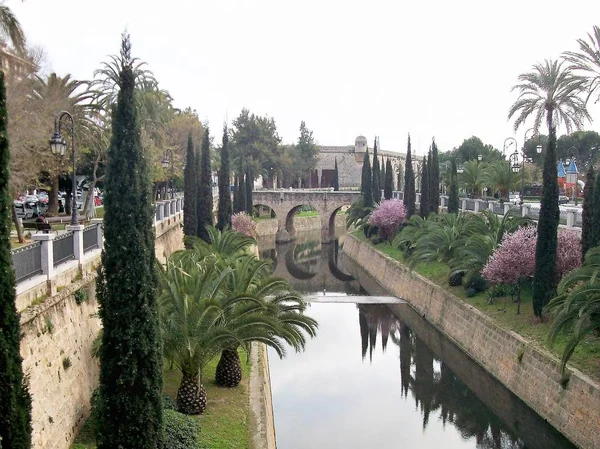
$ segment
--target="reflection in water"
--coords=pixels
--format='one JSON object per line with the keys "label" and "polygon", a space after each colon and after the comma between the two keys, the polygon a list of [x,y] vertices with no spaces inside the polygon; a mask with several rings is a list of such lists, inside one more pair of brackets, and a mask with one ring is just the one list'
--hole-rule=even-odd
{"label": "reflection in water", "polygon": [[[428,448],[537,449],[553,449],[574,447],[556,431],[428,324],[407,305],[395,305],[393,314],[388,306],[377,304],[355,304],[311,303],[309,314],[319,321],[318,338],[307,343],[306,353],[290,354],[283,361],[270,352],[271,377],[278,449],[290,449]],[[317,286],[320,282],[343,283],[332,274],[320,251],[320,245],[302,245],[292,253],[297,255],[296,263],[304,273],[313,273],[315,277],[305,280],[295,280],[306,289]],[[375,290],[356,268],[345,263],[340,265],[335,257],[331,259],[339,270],[348,276],[345,266],[364,283],[362,287],[354,280],[354,292],[366,293],[363,286],[373,294],[385,294]],[[286,266],[285,257],[290,248],[277,247],[278,267]],[[323,281],[323,271],[327,271],[330,281]]]}

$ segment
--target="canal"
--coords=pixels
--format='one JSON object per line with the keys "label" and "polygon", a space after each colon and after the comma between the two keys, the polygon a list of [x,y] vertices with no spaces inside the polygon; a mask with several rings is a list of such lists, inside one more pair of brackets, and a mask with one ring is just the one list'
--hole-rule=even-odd
{"label": "canal", "polygon": [[[344,259],[341,249],[345,235],[339,236],[335,243],[321,246],[319,232],[301,234],[295,242],[276,246],[272,237],[258,240],[260,257],[273,259],[275,274],[288,279],[295,289],[313,297],[306,312],[320,323],[317,338],[308,342],[305,353],[290,353],[281,361],[272,350],[269,355],[277,447],[281,449],[437,448],[452,449],[474,448],[497,449],[546,449],[575,448],[571,443],[410,308],[408,304],[394,305],[394,315],[385,304],[368,303],[368,295],[387,295],[360,267]],[[342,301],[330,302],[332,297],[348,296]]]}

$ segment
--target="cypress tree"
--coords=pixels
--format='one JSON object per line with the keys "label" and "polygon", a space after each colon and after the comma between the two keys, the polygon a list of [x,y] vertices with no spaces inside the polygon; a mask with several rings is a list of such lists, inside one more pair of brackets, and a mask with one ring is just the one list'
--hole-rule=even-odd
{"label": "cypress tree", "polygon": [[1,269],[0,282],[0,440],[0,447],[19,449],[27,449],[31,447],[31,400],[23,373],[20,352],[21,329],[19,316],[16,309],[15,300],[15,277],[12,265],[12,260],[10,240],[12,200],[9,190],[9,144],[7,134],[7,123],[6,96],[4,78],[4,73],[0,70],[0,265]]}
{"label": "cypress tree", "polygon": [[189,236],[195,236],[197,231],[197,198],[196,193],[197,189],[196,182],[196,165],[192,133],[190,132],[188,136],[186,159],[186,164],[184,172],[184,235]]}
{"label": "cypress tree", "polygon": [[227,227],[231,226],[232,205],[231,201],[230,184],[230,170],[229,149],[228,130],[225,124],[223,132],[221,155],[221,164],[218,177],[219,183],[218,223],[217,224],[218,229],[222,230]]}
{"label": "cypress tree", "polygon": [[235,176],[234,185],[233,209],[233,213],[238,213],[242,211],[239,206],[240,206],[240,177],[239,173],[236,172]]}
{"label": "cypress tree", "polygon": [[408,135],[407,154],[405,165],[405,177],[403,201],[407,214],[407,218],[415,214],[416,206],[415,178],[413,170],[412,162],[411,149],[411,144],[410,135]]}
{"label": "cypress tree", "polygon": [[451,162],[451,174],[449,190],[448,213],[458,213],[459,209],[459,200],[458,189],[457,172],[456,161],[453,159]]}
{"label": "cypress tree", "polygon": [[248,215],[252,216],[253,210],[253,199],[252,194],[254,181],[251,168],[249,165],[247,168],[245,178],[246,176],[245,200],[245,210]]}
{"label": "cypress tree", "polygon": [[558,281],[556,269],[557,235],[560,215],[558,201],[559,188],[556,172],[557,163],[556,132],[555,127],[551,127],[548,140],[547,152],[544,159],[541,207],[537,230],[537,238],[535,258],[535,266],[533,282],[533,306],[534,314],[541,318],[543,307],[549,302],[553,295]]}
{"label": "cypress tree", "polygon": [[429,179],[428,160],[426,155],[422,162],[421,172],[420,211],[420,215],[424,218],[428,216],[430,211],[429,202]]}
{"label": "cypress tree", "polygon": [[367,184],[370,184],[371,182],[367,176],[367,167],[366,160],[368,157],[368,150],[367,150],[364,157],[363,162],[361,174],[361,192],[364,196],[366,189]]}
{"label": "cypress tree", "polygon": [[339,191],[339,173],[338,169],[337,158],[335,158],[334,173],[334,179],[333,183],[334,191]]}
{"label": "cypress tree", "polygon": [[385,189],[386,171],[386,166],[383,155],[382,157],[381,165],[380,184],[380,190],[384,190]]}
{"label": "cypress tree", "polygon": [[363,194],[364,198],[364,207],[373,207],[372,175],[370,162],[369,155],[367,150],[364,161],[363,166],[365,179],[364,190]]}
{"label": "cypress tree", "polygon": [[430,195],[431,211],[438,214],[440,203],[440,191],[439,193],[440,179],[439,164],[438,149],[434,139],[432,145],[431,163],[430,180]]}
{"label": "cypress tree", "polygon": [[140,128],[137,118],[135,96],[135,79],[132,67],[129,36],[124,36],[121,49],[122,63],[117,104],[113,112],[112,141],[109,149],[105,185],[104,247],[97,280],[97,295],[100,306],[99,314],[103,324],[102,342],[100,349],[100,413],[98,439],[98,449],[158,449],[163,447],[162,404],[162,353],[156,296],[157,282],[150,181],[146,159],[140,137]]}
{"label": "cypress tree", "polygon": [[372,188],[373,202],[378,204],[381,200],[381,183],[380,176],[381,176],[378,157],[377,139],[375,139],[374,146],[373,154],[372,177]]}
{"label": "cypress tree", "polygon": [[592,225],[593,232],[590,244],[590,247],[595,247],[600,246],[600,171],[596,176],[593,191],[593,220]]}
{"label": "cypress tree", "polygon": [[594,191],[595,175],[593,165],[591,163],[586,174],[586,180],[583,192],[582,226],[582,237],[581,241],[582,247],[582,263],[588,250],[594,246],[593,234],[594,232],[593,222],[594,208]]}
{"label": "cypress tree", "polygon": [[428,213],[436,212],[434,209],[434,191],[435,191],[432,187],[433,176],[432,159],[432,150],[430,149],[428,154],[427,163],[427,170],[428,182],[427,189],[428,197],[427,199]]}
{"label": "cypress tree", "polygon": [[384,199],[391,199],[393,192],[394,178],[393,169],[389,158],[386,163],[386,168],[385,172],[386,174],[384,186]]}
{"label": "cypress tree", "polygon": [[197,236],[209,243],[209,235],[206,226],[213,226],[213,207],[212,184],[212,175],[210,156],[210,144],[209,127],[205,126],[203,138],[201,147],[198,191],[198,203],[197,207],[198,227]]}
{"label": "cypress tree", "polygon": [[238,198],[238,212],[242,212],[246,211],[246,185],[243,167],[243,163],[240,158],[240,164],[238,172],[239,173],[238,178],[239,183],[238,188],[239,186],[238,193],[239,191]]}

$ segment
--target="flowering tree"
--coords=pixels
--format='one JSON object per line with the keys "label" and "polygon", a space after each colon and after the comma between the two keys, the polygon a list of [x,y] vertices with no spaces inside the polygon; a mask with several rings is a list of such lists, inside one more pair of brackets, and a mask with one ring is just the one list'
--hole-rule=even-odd
{"label": "flowering tree", "polygon": [[255,238],[256,236],[256,223],[246,212],[240,212],[235,214],[231,216],[232,228],[233,230],[242,234],[248,237]]}
{"label": "flowering tree", "polygon": [[398,231],[401,223],[405,219],[406,215],[405,207],[401,201],[394,199],[382,201],[371,214],[368,223],[372,226],[376,226],[379,230],[380,237],[387,240],[393,238]]}

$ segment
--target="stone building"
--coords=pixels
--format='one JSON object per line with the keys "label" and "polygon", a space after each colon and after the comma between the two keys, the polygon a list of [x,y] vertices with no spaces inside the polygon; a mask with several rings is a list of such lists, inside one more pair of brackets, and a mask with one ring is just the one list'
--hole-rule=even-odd
{"label": "stone building", "polygon": [[[310,181],[310,187],[315,188],[333,186],[335,163],[337,159],[339,178],[339,184],[341,189],[360,189],[361,177],[363,163],[366,152],[368,149],[372,164],[373,148],[368,146],[367,139],[363,136],[358,136],[355,140],[355,145],[339,146],[319,146],[319,153],[316,168],[313,172]],[[378,143],[378,156],[380,164],[386,163],[389,158],[395,173],[395,177],[394,188],[397,189],[399,178],[402,182],[405,163],[406,158],[406,154],[389,151],[383,151]]]}

